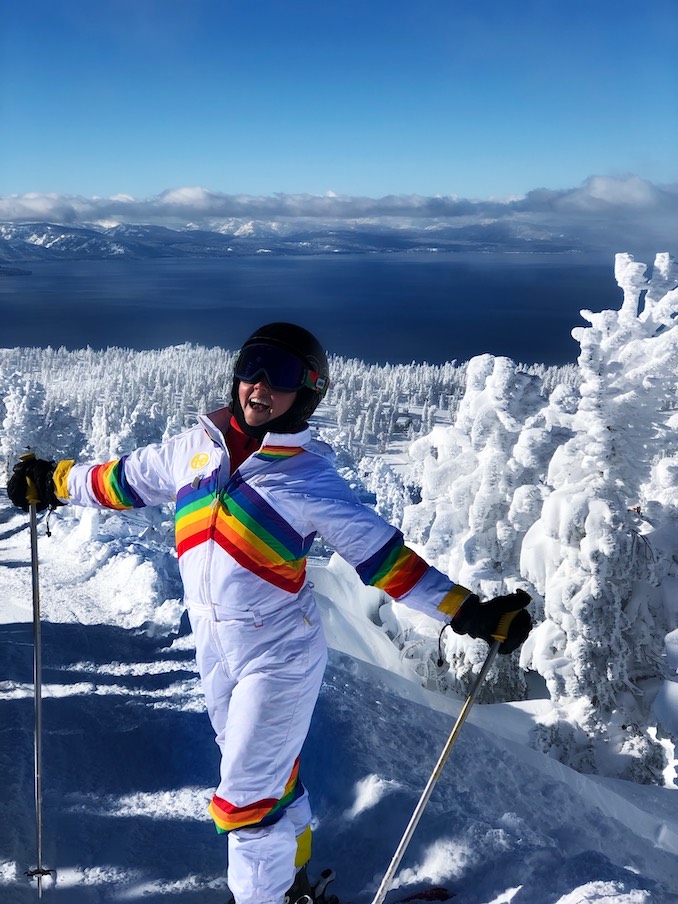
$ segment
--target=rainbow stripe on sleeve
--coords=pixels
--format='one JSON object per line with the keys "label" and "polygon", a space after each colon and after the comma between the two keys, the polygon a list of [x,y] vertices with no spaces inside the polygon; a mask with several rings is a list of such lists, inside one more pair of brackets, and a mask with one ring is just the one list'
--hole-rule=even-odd
{"label": "rainbow stripe on sleeve", "polygon": [[238,828],[247,827],[261,827],[273,824],[281,818],[285,808],[304,793],[304,788],[298,777],[299,765],[299,758],[297,758],[281,799],[270,798],[264,799],[242,807],[237,807],[214,794],[208,810],[215,823],[216,830],[220,834],[224,834]]}
{"label": "rainbow stripe on sleeve", "polygon": [[396,531],[392,538],[379,550],[356,568],[363,583],[379,587],[395,599],[401,598],[415,586],[429,568],[428,564],[404,544],[402,533]]}
{"label": "rainbow stripe on sleeve", "polygon": [[125,464],[127,456],[104,464],[94,466],[90,471],[92,491],[99,504],[106,508],[121,510],[144,507],[145,503],[127,481],[125,473]]}

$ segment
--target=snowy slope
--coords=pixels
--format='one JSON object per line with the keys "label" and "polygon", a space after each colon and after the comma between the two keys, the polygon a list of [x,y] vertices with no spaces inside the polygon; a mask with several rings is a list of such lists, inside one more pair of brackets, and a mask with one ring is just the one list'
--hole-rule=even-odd
{"label": "snowy slope", "polygon": [[[44,663],[44,863],[59,870],[57,886],[44,889],[44,899],[67,904],[142,901],[152,904],[219,904],[228,898],[223,876],[225,848],[205,812],[217,776],[217,750],[202,702],[189,633],[177,599],[180,592],[171,554],[146,522],[68,512],[52,518],[53,537],[40,536]],[[524,703],[477,706],[472,712],[402,864],[395,884],[414,887],[427,879],[447,886],[463,904],[576,904],[583,901],[610,904],[669,904],[678,900],[678,791],[583,775],[526,746],[542,701]],[[311,568],[333,651],[303,760],[303,773],[318,815],[313,869],[332,865],[337,871],[336,891],[343,902],[370,903],[460,707],[460,701],[423,689],[413,666],[373,622],[377,598],[351,578],[340,560],[314,562]],[[27,517],[10,508],[0,495],[0,777],[0,901],[19,904],[35,899],[37,889],[21,873],[35,864],[32,739],[33,715],[31,598]]]}

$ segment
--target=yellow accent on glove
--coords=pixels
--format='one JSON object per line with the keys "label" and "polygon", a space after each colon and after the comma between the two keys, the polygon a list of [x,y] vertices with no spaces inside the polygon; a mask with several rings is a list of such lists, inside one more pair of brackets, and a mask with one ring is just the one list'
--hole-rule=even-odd
{"label": "yellow accent on glove", "polygon": [[61,460],[56,466],[53,475],[53,482],[56,497],[61,500],[69,500],[68,482],[67,481],[70,471],[74,464],[74,460]]}
{"label": "yellow accent on glove", "polygon": [[437,608],[442,614],[451,618],[455,615],[463,603],[473,592],[464,587],[457,584],[452,587],[447,593]]}

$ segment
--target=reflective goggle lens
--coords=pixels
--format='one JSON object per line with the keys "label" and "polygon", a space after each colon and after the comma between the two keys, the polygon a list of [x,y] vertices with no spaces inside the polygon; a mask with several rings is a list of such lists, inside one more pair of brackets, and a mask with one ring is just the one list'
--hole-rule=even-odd
{"label": "reflective goggle lens", "polygon": [[296,391],[306,386],[324,395],[330,381],[314,371],[310,371],[302,361],[293,354],[283,349],[266,345],[251,345],[242,350],[236,362],[234,374],[236,378],[248,383],[254,383],[262,375],[271,388],[283,391]]}

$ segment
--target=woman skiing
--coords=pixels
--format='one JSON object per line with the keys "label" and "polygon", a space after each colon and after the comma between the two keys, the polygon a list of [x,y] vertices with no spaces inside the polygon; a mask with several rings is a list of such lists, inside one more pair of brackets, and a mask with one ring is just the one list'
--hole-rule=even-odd
{"label": "woman skiing", "polygon": [[37,489],[41,509],[67,503],[121,510],[175,502],[176,545],[202,685],[221,756],[220,780],[209,808],[218,832],[228,835],[228,883],[237,904],[280,904],[312,892],[305,872],[311,849],[311,809],[299,775],[299,759],[320,688],[328,652],[305,563],[312,542],[317,533],[353,565],[364,582],[378,587],[404,604],[450,623],[455,630],[491,642],[500,620],[508,634],[500,652],[510,653],[526,638],[531,626],[526,595],[519,592],[481,604],[477,596],[425,562],[403,543],[402,534],[361,502],[335,470],[329,446],[313,439],[307,422],[328,389],[330,372],[323,348],[308,330],[290,323],[270,323],[255,331],[242,346],[234,368],[231,406],[200,417],[197,426],[162,443],[146,446],[109,463],[91,465],[28,459],[17,463],[7,488],[11,500],[26,511],[29,482]]}

